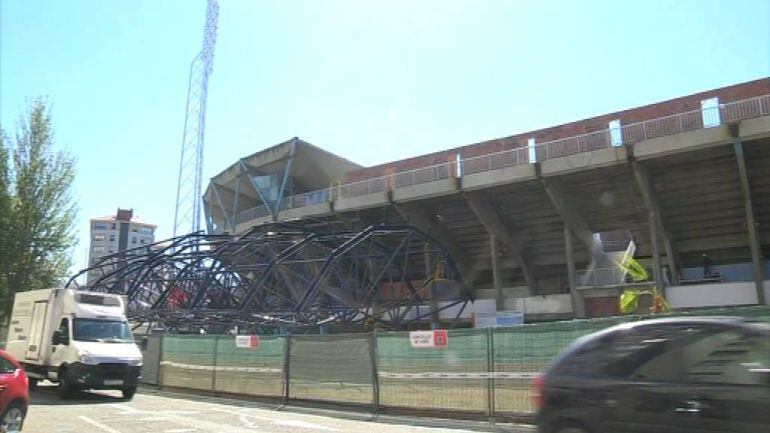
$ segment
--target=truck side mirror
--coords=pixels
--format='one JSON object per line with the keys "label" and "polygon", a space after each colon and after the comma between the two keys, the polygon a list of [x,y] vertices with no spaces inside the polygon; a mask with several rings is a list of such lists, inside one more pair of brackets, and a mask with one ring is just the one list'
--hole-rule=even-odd
{"label": "truck side mirror", "polygon": [[60,330],[56,330],[53,334],[52,339],[52,344],[55,345],[69,345],[69,338],[68,336],[63,334]]}

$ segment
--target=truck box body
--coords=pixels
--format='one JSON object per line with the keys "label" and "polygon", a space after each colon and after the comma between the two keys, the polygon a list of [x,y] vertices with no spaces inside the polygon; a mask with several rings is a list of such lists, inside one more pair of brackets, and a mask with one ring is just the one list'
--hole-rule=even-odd
{"label": "truck box body", "polygon": [[[31,378],[61,381],[59,375],[65,372],[72,388],[115,388],[120,389],[135,388],[141,364],[141,354],[133,340],[125,314],[126,305],[125,298],[118,295],[58,289],[48,289],[16,293],[10,324],[6,351],[19,360],[24,366]],[[104,376],[108,370],[110,377]]]}

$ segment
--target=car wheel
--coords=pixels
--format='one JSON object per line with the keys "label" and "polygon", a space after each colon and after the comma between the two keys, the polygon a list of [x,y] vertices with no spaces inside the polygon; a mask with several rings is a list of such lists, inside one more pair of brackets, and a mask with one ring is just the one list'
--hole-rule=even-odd
{"label": "car wheel", "polygon": [[128,387],[130,388],[126,388],[122,389],[122,391],[123,399],[127,400],[131,400],[134,396],[137,390],[137,387]]}
{"label": "car wheel", "polygon": [[17,432],[21,431],[25,416],[25,410],[23,406],[17,402],[8,407],[0,420],[0,431],[5,432]]}
{"label": "car wheel", "polygon": [[71,398],[73,393],[73,389],[68,379],[66,370],[62,370],[59,375],[58,380],[58,387],[57,391],[60,398],[67,399]]}

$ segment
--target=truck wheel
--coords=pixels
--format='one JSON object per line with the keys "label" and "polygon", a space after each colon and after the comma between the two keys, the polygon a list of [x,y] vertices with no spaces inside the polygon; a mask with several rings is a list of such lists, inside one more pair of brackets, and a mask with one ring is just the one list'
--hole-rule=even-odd
{"label": "truck wheel", "polygon": [[7,432],[17,432],[21,430],[25,416],[25,410],[22,404],[18,403],[12,403],[5,412],[0,419],[0,431]]}
{"label": "truck wheel", "polygon": [[64,399],[68,399],[72,397],[73,393],[73,389],[68,379],[66,370],[62,370],[59,374],[58,381],[58,386],[57,391],[60,398]]}
{"label": "truck wheel", "polygon": [[137,390],[137,386],[132,386],[134,387],[123,388],[122,391],[123,399],[126,400],[131,400],[134,396]]}

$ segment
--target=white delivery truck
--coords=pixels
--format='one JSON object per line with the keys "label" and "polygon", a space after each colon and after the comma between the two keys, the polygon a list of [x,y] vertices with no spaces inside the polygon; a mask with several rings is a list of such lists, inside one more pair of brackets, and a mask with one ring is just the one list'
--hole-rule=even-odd
{"label": "white delivery truck", "polygon": [[60,396],[67,399],[77,389],[120,389],[126,399],[132,398],[137,389],[142,363],[142,355],[135,342],[125,315],[126,307],[125,298],[112,294],[74,291],[69,289],[49,289],[16,293],[8,334],[6,351],[21,362],[28,374],[31,387],[39,380],[48,379],[57,383]]}

